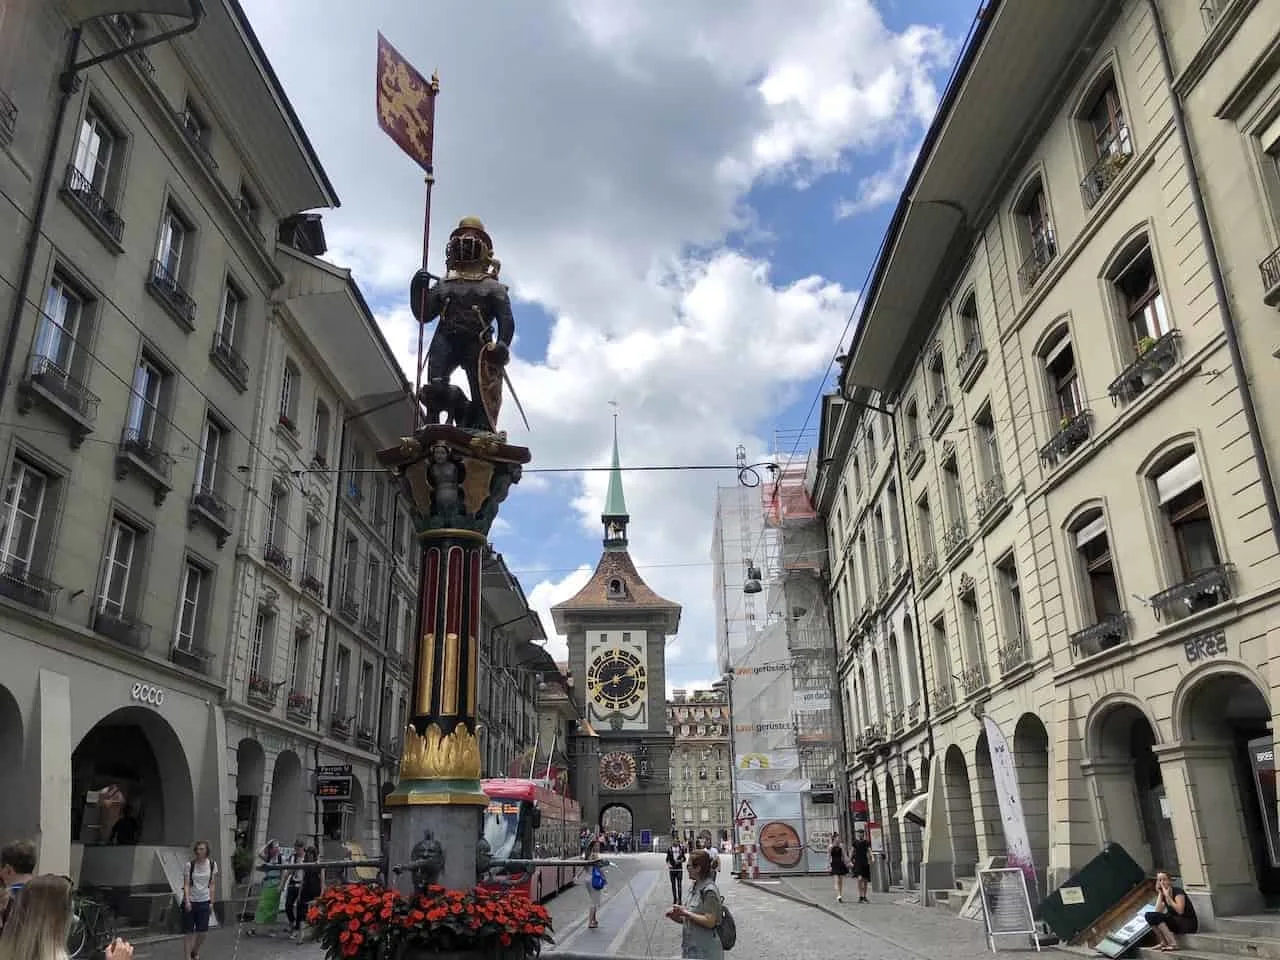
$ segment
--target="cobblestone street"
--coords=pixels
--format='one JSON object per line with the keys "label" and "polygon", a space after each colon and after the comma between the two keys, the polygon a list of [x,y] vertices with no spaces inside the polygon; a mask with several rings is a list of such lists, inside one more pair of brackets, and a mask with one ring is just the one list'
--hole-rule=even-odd
{"label": "cobblestone street", "polygon": [[[833,957],[851,960],[974,960],[989,955],[981,925],[902,901],[902,893],[873,894],[871,904],[836,903],[828,877],[803,877],[780,881],[745,883],[726,877],[721,885],[738,924],[739,942],[731,956],[745,960],[790,960]],[[680,956],[680,928],[662,916],[669,907],[670,893],[662,860],[653,854],[615,856],[599,917],[599,929],[586,930],[588,893],[582,884],[572,886],[547,902],[556,930],[557,944],[546,952],[592,956],[675,958]],[[202,953],[203,960],[319,960],[323,954],[316,944],[297,945],[284,937],[248,936],[243,929],[228,928],[212,934]],[[176,939],[139,945],[137,960],[182,957],[182,941]],[[1023,953],[1032,949],[1012,937],[1000,945],[1000,953]]]}

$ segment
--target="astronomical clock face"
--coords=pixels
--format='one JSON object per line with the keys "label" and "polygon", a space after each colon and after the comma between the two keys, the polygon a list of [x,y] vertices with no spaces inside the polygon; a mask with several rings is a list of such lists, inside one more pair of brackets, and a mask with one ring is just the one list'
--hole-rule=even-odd
{"label": "astronomical clock face", "polygon": [[592,700],[602,709],[612,711],[625,711],[633,708],[644,699],[647,687],[646,670],[640,658],[629,650],[611,649],[599,652],[588,668],[587,682]]}
{"label": "astronomical clock face", "polygon": [[621,752],[613,752],[602,756],[600,763],[600,778],[603,785],[610,789],[619,790],[628,788],[636,782],[636,763],[634,758],[629,754]]}

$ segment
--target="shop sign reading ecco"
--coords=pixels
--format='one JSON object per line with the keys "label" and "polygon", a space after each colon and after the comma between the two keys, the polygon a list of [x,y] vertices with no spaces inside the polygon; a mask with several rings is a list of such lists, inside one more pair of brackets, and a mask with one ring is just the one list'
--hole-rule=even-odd
{"label": "shop sign reading ecco", "polygon": [[138,681],[134,681],[131,686],[130,699],[150,706],[159,707],[164,703],[165,692],[156,686]]}

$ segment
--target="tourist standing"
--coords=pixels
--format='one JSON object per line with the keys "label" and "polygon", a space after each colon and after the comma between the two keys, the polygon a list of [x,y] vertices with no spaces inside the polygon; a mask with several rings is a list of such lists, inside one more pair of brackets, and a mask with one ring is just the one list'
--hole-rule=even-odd
{"label": "tourist standing", "polygon": [[[22,896],[16,903],[0,939],[0,960],[68,960],[67,943],[73,917],[71,881],[65,877],[43,875],[30,878],[24,885]],[[134,947],[117,937],[104,951],[106,960],[131,960]]]}
{"label": "tourist standing", "polygon": [[601,904],[603,891],[607,881],[603,873],[600,842],[595,840],[588,849],[585,859],[592,862],[589,871],[588,887],[589,903],[588,929],[594,929],[598,927],[598,911]]}
{"label": "tourist standing", "polygon": [[698,849],[691,854],[688,861],[688,872],[692,882],[686,902],[682,905],[677,904],[666,914],[667,918],[683,925],[681,957],[696,960],[723,960],[724,953],[717,930],[723,909],[722,897],[712,878],[710,856],[706,850]]}
{"label": "tourist standing", "polygon": [[683,903],[683,878],[687,856],[684,849],[678,840],[673,839],[667,850],[666,859],[673,898],[672,901],[673,905]]}

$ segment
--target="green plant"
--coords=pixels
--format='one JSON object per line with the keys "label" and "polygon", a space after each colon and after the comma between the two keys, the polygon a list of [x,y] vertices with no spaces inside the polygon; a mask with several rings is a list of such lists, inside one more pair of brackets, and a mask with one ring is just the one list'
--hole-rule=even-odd
{"label": "green plant", "polygon": [[1071,418],[1067,416],[1062,416],[1060,423],[1060,429],[1065,430],[1071,422]]}
{"label": "green plant", "polygon": [[250,876],[254,863],[254,858],[252,853],[248,848],[240,846],[234,850],[231,860],[233,874],[237,883],[242,883]]}
{"label": "green plant", "polygon": [[1156,339],[1150,336],[1143,336],[1137,342],[1135,346],[1135,351],[1138,357],[1142,357],[1153,348],[1156,343]]}

